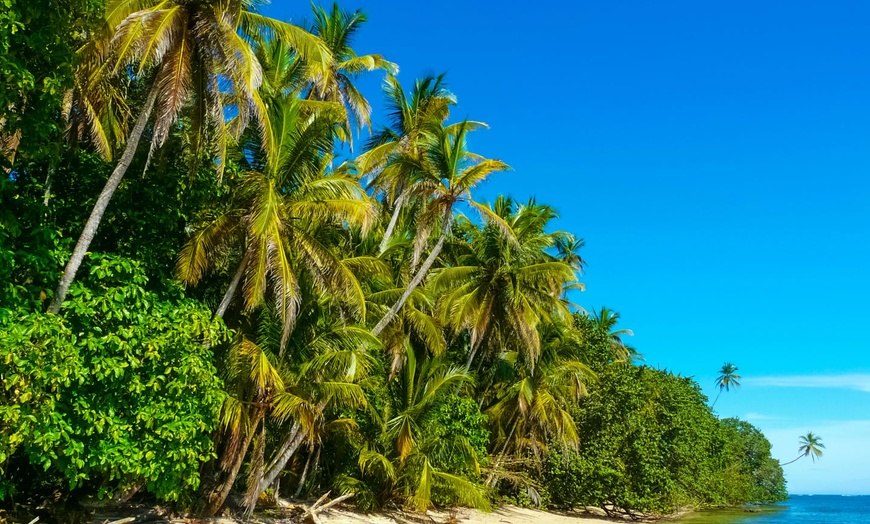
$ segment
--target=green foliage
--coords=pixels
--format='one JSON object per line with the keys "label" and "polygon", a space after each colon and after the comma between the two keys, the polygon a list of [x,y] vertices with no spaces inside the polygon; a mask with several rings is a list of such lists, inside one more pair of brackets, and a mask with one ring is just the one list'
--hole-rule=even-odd
{"label": "green foliage", "polygon": [[0,328],[0,421],[0,467],[16,452],[26,455],[30,463],[63,476],[71,487],[96,483],[103,495],[141,483],[160,499],[175,500],[198,485],[200,464],[212,456],[210,435],[216,424],[218,408],[222,400],[221,388],[207,343],[219,342],[224,336],[221,327],[200,304],[183,298],[178,288],[159,294],[145,290],[147,280],[139,263],[118,257],[93,256],[89,275],[74,286],[63,317],[19,309],[5,312]]}
{"label": "green foliage", "polygon": [[600,383],[578,407],[575,415],[581,434],[581,444],[577,453],[553,451],[548,459],[546,474],[554,500],[559,505],[569,507],[581,505],[612,505],[620,508],[659,511],[670,511],[683,506],[723,505],[781,500],[784,489],[781,473],[771,469],[769,445],[757,431],[746,423],[719,422],[711,413],[697,384],[690,379],[650,368],[613,365],[602,375]]}
{"label": "green foliage", "polygon": [[[424,424],[424,432],[428,439],[443,441],[457,441],[460,445],[469,447],[478,461],[485,461],[490,440],[490,433],[487,427],[487,417],[482,413],[473,398],[451,394],[436,403],[429,415],[428,419]],[[448,453],[433,455],[433,464],[438,468],[453,474],[474,473],[474,468],[470,470],[468,462],[462,459],[463,453]]]}
{"label": "green foliage", "polygon": [[722,461],[722,467],[727,473],[723,478],[726,502],[732,505],[745,502],[770,503],[780,502],[787,498],[782,468],[777,460],[770,457],[771,445],[765,436],[756,428],[749,423],[735,418],[729,418],[721,421],[720,437],[722,444],[718,455]]}
{"label": "green foliage", "polygon": [[45,219],[43,206],[38,203],[37,197],[20,190],[20,185],[4,177],[0,177],[0,319],[9,314],[12,308],[37,309],[48,288],[54,284],[58,269],[67,251],[61,247],[70,243],[62,238],[60,231]]}
{"label": "green foliage", "polygon": [[[420,79],[407,94],[393,75],[386,76],[389,126],[374,134],[356,159],[338,163],[332,154],[370,123],[371,106],[352,83],[364,72],[398,70],[379,54],[357,55],[350,45],[366,18],[363,13],[315,7],[312,32],[250,12],[258,2],[142,4],[121,2],[96,24],[104,0],[0,0],[0,169],[0,194],[0,500],[48,494],[102,496],[140,487],[159,499],[193,502],[203,474],[202,500],[214,514],[234,490],[250,512],[263,492],[297,489],[353,493],[356,506],[367,511],[398,503],[417,510],[457,504],[489,509],[491,497],[526,505],[593,505],[664,511],[680,506],[779,501],[785,496],[783,475],[762,433],[744,421],[715,419],[699,386],[689,379],[632,364],[639,359],[615,311],[571,312],[568,291],[581,288],[583,239],[553,227],[556,210],[530,199],[526,205],[500,196],[491,207],[474,201],[470,192],[507,164],[469,152],[466,135],[486,124],[448,121],[456,100],[440,76]],[[104,186],[112,199],[85,250],[89,250],[59,314],[45,314],[45,303]],[[130,173],[116,187],[106,184],[129,132]],[[802,455],[819,457],[824,446],[812,433],[803,440]],[[134,126],[133,116],[149,106],[156,97],[148,125]],[[70,129],[62,136],[63,110],[69,108]],[[464,218],[458,207],[477,212],[482,220]]]}
{"label": "green foliage", "polygon": [[[0,0],[0,77],[3,83],[0,93],[0,144],[3,134],[11,135],[20,130],[22,151],[31,156],[42,156],[47,152],[59,153],[51,143],[60,137],[61,126],[60,115],[64,93],[73,86],[73,74],[77,47],[83,44],[88,33],[103,8],[104,0]],[[2,147],[0,147],[0,166],[3,161]]]}

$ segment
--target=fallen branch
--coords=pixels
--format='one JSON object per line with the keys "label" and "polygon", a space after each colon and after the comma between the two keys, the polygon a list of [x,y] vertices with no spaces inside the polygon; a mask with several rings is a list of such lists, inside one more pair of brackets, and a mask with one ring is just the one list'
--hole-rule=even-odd
{"label": "fallen branch", "polygon": [[353,496],[353,494],[349,493],[341,496],[321,506],[320,505],[327,499],[331,492],[327,492],[318,499],[313,505],[308,508],[303,516],[303,520],[310,520],[316,524],[323,524],[318,515],[319,512],[325,511],[339,503]]}

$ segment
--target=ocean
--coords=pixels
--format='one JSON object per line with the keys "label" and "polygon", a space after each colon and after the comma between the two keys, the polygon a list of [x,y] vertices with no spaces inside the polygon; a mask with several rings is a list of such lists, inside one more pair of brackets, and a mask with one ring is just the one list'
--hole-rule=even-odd
{"label": "ocean", "polygon": [[790,497],[788,501],[776,505],[746,510],[736,510],[701,512],[689,516],[678,522],[688,524],[870,524],[870,496],[808,495],[796,495]]}

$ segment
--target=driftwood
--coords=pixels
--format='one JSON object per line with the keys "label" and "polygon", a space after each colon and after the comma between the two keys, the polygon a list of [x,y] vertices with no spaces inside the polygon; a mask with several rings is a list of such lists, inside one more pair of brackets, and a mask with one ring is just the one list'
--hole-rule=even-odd
{"label": "driftwood", "polygon": [[325,504],[321,505],[329,496],[331,492],[327,492],[322,496],[312,505],[306,510],[303,516],[303,520],[312,522],[315,524],[323,524],[319,517],[318,513],[326,510],[353,496],[353,494],[349,493],[341,496]]}

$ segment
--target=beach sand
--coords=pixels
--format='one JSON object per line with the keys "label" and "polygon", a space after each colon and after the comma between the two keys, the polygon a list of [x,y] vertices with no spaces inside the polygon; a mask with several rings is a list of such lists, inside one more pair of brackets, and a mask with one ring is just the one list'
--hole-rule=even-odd
{"label": "beach sand", "polygon": [[488,513],[479,511],[462,508],[447,512],[407,513],[375,514],[361,514],[341,509],[329,510],[319,515],[324,524],[585,524],[602,524],[606,519],[585,515],[567,515],[511,506],[503,506]]}

